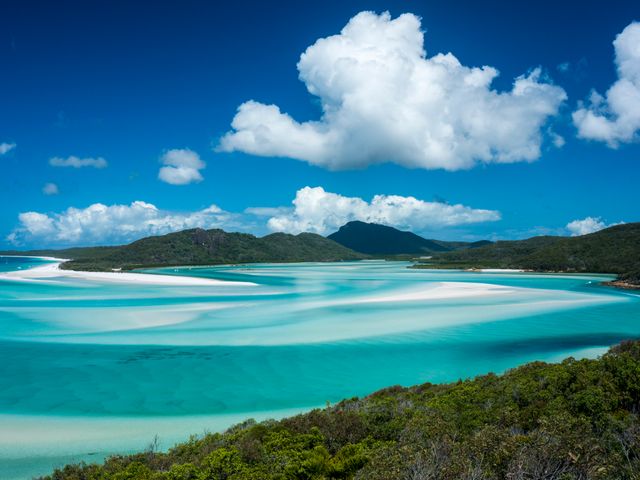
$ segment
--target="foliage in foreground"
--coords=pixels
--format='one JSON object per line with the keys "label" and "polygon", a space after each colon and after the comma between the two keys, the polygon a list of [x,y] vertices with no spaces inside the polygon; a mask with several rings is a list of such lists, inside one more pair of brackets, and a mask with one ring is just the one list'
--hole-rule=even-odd
{"label": "foliage in foreground", "polygon": [[103,466],[85,465],[68,466],[45,478],[55,480],[133,480],[348,479],[385,480],[468,479],[552,480],[587,479],[640,479],[640,342],[625,342],[597,360],[566,360],[560,364],[531,363],[498,376],[491,374],[474,379],[445,385],[426,384],[409,388],[393,387],[377,392],[366,398],[346,400],[334,406],[283,420],[258,423],[248,421],[221,434],[210,434],[178,445],[165,454],[152,449],[137,455],[111,457]]}

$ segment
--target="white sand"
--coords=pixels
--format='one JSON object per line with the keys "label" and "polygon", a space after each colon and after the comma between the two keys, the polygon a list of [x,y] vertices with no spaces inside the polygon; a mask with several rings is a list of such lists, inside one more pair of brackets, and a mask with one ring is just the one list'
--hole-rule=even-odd
{"label": "white sand", "polygon": [[363,303],[396,302],[449,299],[456,298],[484,297],[489,296],[510,294],[516,292],[516,288],[497,285],[480,283],[452,282],[438,282],[421,289],[406,291],[391,295],[370,297],[349,302],[347,303]]}
{"label": "white sand", "polygon": [[473,270],[475,271],[479,271],[483,273],[521,273],[525,271],[526,270],[520,269],[510,269],[492,268],[494,269],[488,268],[490,269],[485,269]]}
{"label": "white sand", "polygon": [[18,270],[0,274],[0,279],[15,280],[35,280],[65,278],[74,278],[95,281],[155,285],[178,286],[221,286],[225,285],[236,286],[254,286],[258,284],[250,282],[243,282],[227,281],[205,278],[171,275],[165,275],[123,272],[90,272],[67,270],[60,269],[60,264],[68,260],[49,257],[36,257],[53,261],[51,263],[23,270]]}

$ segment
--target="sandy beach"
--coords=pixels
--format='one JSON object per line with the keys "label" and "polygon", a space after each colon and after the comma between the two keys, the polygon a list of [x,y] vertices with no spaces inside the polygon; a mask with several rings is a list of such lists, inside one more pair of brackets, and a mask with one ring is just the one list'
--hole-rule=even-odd
{"label": "sandy beach", "polygon": [[489,268],[485,268],[487,269],[482,269],[472,270],[474,271],[478,271],[484,273],[522,273],[526,271],[522,269],[515,269]]}
{"label": "sandy beach", "polygon": [[51,263],[29,269],[13,271],[0,274],[0,279],[15,280],[53,280],[59,278],[70,278],[94,281],[154,285],[177,286],[254,286],[258,284],[250,282],[241,282],[227,281],[205,278],[171,275],[162,275],[128,272],[89,272],[60,269],[60,264],[68,260],[51,257],[33,257],[51,261]]}

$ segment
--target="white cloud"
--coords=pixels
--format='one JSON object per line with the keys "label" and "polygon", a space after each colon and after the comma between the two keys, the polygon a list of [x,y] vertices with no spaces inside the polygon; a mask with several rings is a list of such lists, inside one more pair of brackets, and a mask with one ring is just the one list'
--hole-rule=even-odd
{"label": "white cloud", "polygon": [[585,217],[587,218],[572,221],[566,225],[566,229],[570,232],[571,236],[578,236],[593,233],[606,228],[625,223],[622,222],[607,224],[599,217]]}
{"label": "white cloud", "polygon": [[357,197],[348,197],[326,191],[321,187],[305,187],[297,191],[293,204],[294,208],[290,211],[270,218],[268,224],[269,230],[296,233],[307,231],[323,234],[330,233],[349,221],[358,220],[418,231],[428,228],[437,228],[483,222],[501,220],[499,211],[476,209],[461,205],[452,205],[436,202],[426,202],[410,196],[406,197],[395,195],[377,195],[369,202]]}
{"label": "white cloud", "polygon": [[174,185],[184,185],[204,180],[199,170],[205,168],[206,164],[202,161],[197,153],[188,149],[172,149],[164,153],[161,158],[161,161],[165,166],[159,169],[158,178],[164,182]]}
{"label": "white cloud", "polygon": [[269,230],[296,233],[306,231],[324,234],[330,233],[349,221],[356,220],[379,223],[416,231],[500,220],[500,213],[493,210],[474,209],[466,206],[424,201],[411,197],[392,195],[377,195],[369,202],[357,197],[348,197],[326,191],[320,187],[306,187],[297,191],[292,207],[250,207],[239,213],[224,211],[215,205],[193,212],[180,212],[161,210],[154,205],[143,201],[136,201],[128,205],[95,203],[85,208],[69,208],[59,213],[47,213],[31,211],[19,213],[19,225],[7,237],[8,241],[19,245],[61,246],[124,243],[151,235],[158,235],[191,228],[222,228],[228,231],[264,231],[264,219],[259,223],[255,217],[270,217],[266,223]]}
{"label": "white cloud", "polygon": [[244,210],[244,214],[252,215],[260,217],[270,217],[284,214],[290,212],[292,209],[289,207],[249,207]]}
{"label": "white cloud", "polygon": [[640,23],[634,22],[629,25],[618,35],[613,43],[615,51],[615,61],[619,79],[609,88],[604,97],[593,90],[588,102],[573,113],[573,121],[578,130],[578,137],[605,142],[611,147],[615,148],[621,143],[637,141],[640,128]]}
{"label": "white cloud", "polygon": [[0,155],[3,155],[16,148],[17,145],[14,143],[0,143]]}
{"label": "white cloud", "polygon": [[55,228],[54,225],[54,220],[47,215],[37,212],[27,212],[19,214],[19,219],[21,224],[24,229],[34,236],[45,236],[53,232]]}
{"label": "white cloud", "polygon": [[43,194],[48,195],[57,195],[59,192],[58,186],[54,183],[49,182],[44,185],[42,189]]}
{"label": "white cloud", "polygon": [[101,157],[93,158],[89,157],[85,158],[80,158],[76,156],[70,156],[65,158],[59,157],[54,157],[49,160],[49,165],[56,167],[69,167],[76,168],[91,167],[95,168],[100,169],[106,168],[108,165],[107,161]]}
{"label": "white cloud", "polygon": [[195,212],[175,212],[160,210],[155,205],[141,201],[136,201],[128,205],[106,205],[99,203],[93,204],[86,208],[80,209],[71,207],[60,213],[48,214],[37,212],[24,212],[19,215],[20,225],[6,239],[18,244],[39,242],[48,246],[56,245],[97,244],[119,243],[131,241],[149,235],[157,235],[196,227],[209,228],[238,227],[235,215],[222,210],[215,205]]}
{"label": "white cloud", "polygon": [[562,148],[565,144],[566,142],[564,138],[560,135],[554,132],[550,132],[550,136],[551,140],[556,148]]}
{"label": "white cloud", "polygon": [[334,170],[364,167],[374,163],[393,162],[408,167],[454,170],[470,168],[477,163],[507,163],[536,160],[540,155],[542,128],[549,117],[555,115],[566,96],[564,89],[542,81],[539,68],[516,78],[510,91],[498,92],[490,87],[499,72],[491,66],[466,67],[451,53],[427,57],[423,47],[423,35],[419,18],[411,14],[404,14],[393,20],[388,13],[361,12],[350,20],[340,34],[320,39],[303,53],[297,65],[299,76],[310,93],[321,100],[322,116],[318,121],[298,122],[275,105],[268,105],[251,100],[241,104],[232,122],[232,130],[222,137],[217,149],[221,151],[240,151],[256,155],[290,157]]}

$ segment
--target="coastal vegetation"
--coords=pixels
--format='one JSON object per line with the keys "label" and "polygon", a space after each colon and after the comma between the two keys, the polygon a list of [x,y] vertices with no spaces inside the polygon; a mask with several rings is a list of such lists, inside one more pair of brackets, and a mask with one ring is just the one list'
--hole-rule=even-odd
{"label": "coastal vegetation", "polygon": [[620,275],[620,281],[632,284],[640,284],[640,222],[614,226],[588,235],[573,237],[540,236],[518,241],[500,241],[474,249],[459,250],[435,254],[426,262],[416,265],[417,268],[510,268],[549,272],[571,272],[614,273]]}
{"label": "coastal vegetation", "polygon": [[44,478],[50,480],[210,480],[359,479],[363,480],[418,479],[507,479],[516,480],[639,479],[640,472],[640,342],[632,341],[619,344],[597,360],[567,359],[558,364],[534,362],[498,375],[490,374],[449,384],[425,384],[407,388],[396,386],[379,391],[364,398],[353,398],[325,408],[282,420],[257,423],[250,419],[224,432],[195,437],[164,452],[159,452],[156,441],[143,453],[108,458],[103,465],[69,465]]}
{"label": "coastal vegetation", "polygon": [[317,234],[307,233],[296,235],[276,233],[262,237],[241,233],[228,233],[219,229],[191,229],[159,236],[147,237],[123,246],[81,248],[55,251],[25,252],[32,255],[39,254],[73,259],[62,264],[61,268],[73,270],[90,271],[131,270],[136,268],[187,265],[204,265],[245,263],[300,262],[355,260],[366,257]]}
{"label": "coastal vegetation", "polygon": [[65,269],[90,271],[131,270],[137,268],[189,265],[210,265],[221,264],[332,261],[358,260],[372,257],[416,261],[415,268],[442,268],[465,269],[497,268],[520,269],[544,272],[571,272],[612,273],[620,275],[615,285],[630,287],[640,286],[640,222],[614,226],[595,233],[576,237],[542,236],[521,240],[501,241],[456,242],[424,239],[416,234],[381,225],[354,221],[348,223],[326,238],[316,234],[306,233],[295,235],[276,233],[261,237],[240,233],[229,233],[219,229],[206,230],[194,229],[141,239],[124,246],[74,248],[59,250],[36,250],[25,252],[13,251],[0,253],[14,255],[43,255],[72,259],[60,266]]}

